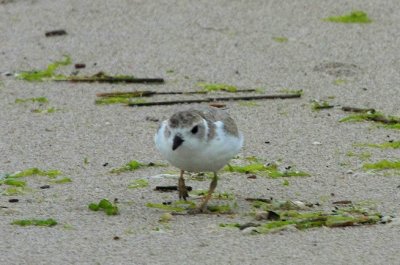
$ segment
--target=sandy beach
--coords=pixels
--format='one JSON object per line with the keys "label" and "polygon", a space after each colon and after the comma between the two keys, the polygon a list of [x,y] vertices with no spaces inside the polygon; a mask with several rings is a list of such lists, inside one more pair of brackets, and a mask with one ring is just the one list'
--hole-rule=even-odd
{"label": "sandy beach", "polygon": [[[400,141],[400,130],[391,129],[373,122],[338,122],[351,113],[341,110],[343,106],[372,108],[387,115],[400,116],[400,27],[400,4],[397,0],[305,1],[152,1],[2,0],[0,7],[0,177],[27,169],[58,170],[72,182],[57,183],[46,175],[20,178],[27,183],[23,193],[7,195],[10,185],[0,185],[0,264],[293,264],[398,264],[400,260],[400,220],[385,224],[317,228],[301,230],[291,229],[271,233],[251,235],[235,228],[222,228],[220,224],[254,222],[254,207],[246,198],[272,198],[276,200],[312,203],[314,211],[332,211],[339,200],[372,207],[383,216],[400,218],[400,170],[365,171],[365,164],[383,160],[400,161],[400,149],[385,149],[362,145]],[[249,174],[221,171],[217,192],[233,194],[233,201],[213,200],[209,204],[233,203],[235,207],[230,214],[172,215],[168,222],[160,222],[166,211],[146,206],[150,203],[176,202],[179,194],[154,191],[156,186],[176,185],[178,170],[171,166],[144,166],[136,170],[118,174],[109,172],[135,159],[144,165],[150,163],[167,164],[155,148],[153,138],[160,122],[179,110],[186,109],[197,104],[142,107],[128,107],[122,104],[95,105],[96,93],[139,90],[166,91],[197,91],[200,83],[228,84],[241,89],[256,89],[263,94],[279,94],[302,90],[301,98],[224,102],[246,140],[236,162],[244,163],[246,157],[256,157],[267,163],[277,163],[283,168],[308,172],[308,177],[273,178],[255,174],[257,178],[248,178]],[[71,64],[59,67],[58,74],[92,75],[101,71],[110,75],[132,75],[139,78],[165,78],[164,84],[79,83],[50,81],[30,82],[15,77],[18,72],[46,68],[49,64],[62,60],[64,55],[71,59]],[[346,14],[361,9],[371,19],[371,23],[335,23],[322,19]],[[115,216],[89,210],[88,205],[104,198],[117,203],[119,214]],[[54,218],[58,224],[52,227],[11,225],[14,220]],[[153,101],[199,98],[205,97],[201,95],[157,95],[148,99]],[[187,184],[195,190],[207,189],[210,181],[187,177]],[[311,107],[314,100],[328,102],[333,108],[316,111]],[[46,37],[45,32],[64,29],[66,35]],[[138,180],[145,180],[148,186],[136,188],[127,187]],[[212,92],[211,96],[233,96],[227,92]],[[44,96],[48,103],[31,102]],[[75,63],[86,64],[84,69],[75,69]],[[200,199],[193,195],[189,200],[198,203]]]}

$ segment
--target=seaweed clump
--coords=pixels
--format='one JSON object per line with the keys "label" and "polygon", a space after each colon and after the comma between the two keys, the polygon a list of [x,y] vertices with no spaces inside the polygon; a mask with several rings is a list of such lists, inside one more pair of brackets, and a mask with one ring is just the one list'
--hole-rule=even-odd
{"label": "seaweed clump", "polygon": [[344,15],[340,16],[332,16],[324,19],[324,21],[326,21],[338,23],[371,23],[372,21],[365,12],[361,11],[354,11],[349,14]]}

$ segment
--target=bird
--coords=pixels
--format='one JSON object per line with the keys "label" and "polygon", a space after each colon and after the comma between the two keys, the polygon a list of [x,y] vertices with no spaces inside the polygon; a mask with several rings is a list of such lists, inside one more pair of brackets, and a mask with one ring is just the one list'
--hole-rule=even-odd
{"label": "bird", "polygon": [[200,106],[183,110],[174,113],[169,119],[162,121],[154,137],[155,144],[164,159],[174,166],[180,169],[180,175],[178,183],[178,187],[179,199],[187,200],[188,194],[184,177],[184,171],[193,172],[213,172],[213,177],[208,191],[202,202],[194,209],[190,213],[202,213],[207,211],[206,206],[211,197],[217,185],[218,179],[217,171],[226,165],[242,148],[244,139],[243,135],[239,130],[233,118],[225,110],[209,106]]}

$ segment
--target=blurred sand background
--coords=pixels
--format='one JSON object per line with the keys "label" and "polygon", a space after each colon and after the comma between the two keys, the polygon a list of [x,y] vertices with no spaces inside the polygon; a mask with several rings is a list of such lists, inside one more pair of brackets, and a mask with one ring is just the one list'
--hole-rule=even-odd
{"label": "blurred sand background", "polygon": [[[46,182],[45,178],[35,177],[26,180],[35,191],[15,196],[0,195],[0,264],[397,264],[400,259],[400,225],[384,225],[338,228],[320,228],[304,231],[291,231],[262,235],[245,235],[238,230],[219,228],[219,223],[252,221],[250,203],[245,201],[245,197],[259,197],[320,203],[329,210],[332,201],[349,200],[356,202],[373,201],[381,214],[398,216],[400,212],[399,175],[366,172],[361,169],[364,160],[346,155],[350,152],[370,152],[369,163],[384,159],[399,160],[399,150],[355,149],[354,143],[378,143],[400,139],[400,131],[381,128],[369,123],[338,123],[346,114],[339,106],[374,108],[388,114],[400,116],[400,37],[400,3],[396,1],[308,1],[152,1],[2,0],[0,8],[0,175],[28,168],[57,169],[72,179],[72,183],[51,185],[50,189],[40,189]],[[165,163],[154,147],[153,136],[160,121],[167,118],[174,112],[189,106],[181,105],[132,108],[119,105],[95,106],[96,93],[135,90],[186,91],[199,89],[196,84],[202,82],[232,84],[240,88],[264,88],[266,93],[274,94],[284,90],[303,90],[302,99],[256,101],[256,106],[235,102],[227,102],[228,109],[246,138],[240,157],[255,156],[292,165],[312,176],[304,178],[290,178],[288,186],[282,185],[283,180],[260,177],[249,179],[243,174],[222,172],[217,191],[234,193],[238,206],[235,215],[212,215],[176,216],[165,226],[158,221],[163,211],[144,206],[149,202],[158,203],[177,200],[177,193],[160,193],[153,190],[156,185],[176,185],[176,178],[151,178],[174,168],[151,167],[117,175],[109,171],[132,160]],[[88,84],[49,82],[27,82],[8,75],[22,70],[43,69],[66,54],[70,55],[74,63],[85,63],[87,67],[78,73],[88,75],[103,71],[110,74],[132,74],[138,77],[164,77],[166,84],[153,86],[139,84]],[[322,18],[347,14],[353,10],[364,10],[374,22],[367,24],[347,24],[324,22]],[[102,198],[119,199],[120,216],[109,216],[87,210],[89,202],[98,202]],[[30,112],[35,104],[16,104],[15,99],[48,97],[50,106],[60,110],[49,114]],[[60,223],[53,228],[21,227],[9,224],[15,219],[54,218]],[[313,113],[310,106],[311,100],[325,100],[335,105],[333,109]],[[150,186],[140,189],[127,189],[134,179],[147,179]],[[209,181],[188,180],[187,184],[196,189],[207,189]],[[64,28],[68,35],[45,38],[45,31]],[[74,71],[72,65],[60,69],[65,75]],[[340,67],[329,71],[330,63],[340,63]],[[177,96],[155,97],[159,100],[173,99]],[[275,37],[286,37],[286,42],[276,42]],[[10,198],[19,198],[19,203],[9,203]]]}

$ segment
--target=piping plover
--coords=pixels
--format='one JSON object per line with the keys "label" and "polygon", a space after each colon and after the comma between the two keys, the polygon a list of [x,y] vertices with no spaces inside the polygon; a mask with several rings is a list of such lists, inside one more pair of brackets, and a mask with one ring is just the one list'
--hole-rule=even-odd
{"label": "piping plover", "polygon": [[205,207],[217,185],[217,171],[229,162],[239,151],[243,144],[243,137],[234,121],[226,111],[217,108],[200,106],[201,107],[193,108],[187,110],[174,113],[169,119],[162,122],[154,138],[156,146],[162,156],[174,166],[178,167],[181,170],[178,184],[179,198],[186,199],[188,196],[183,175],[184,171],[197,172],[213,172],[214,174],[208,193],[201,204],[194,212],[203,212]]}

